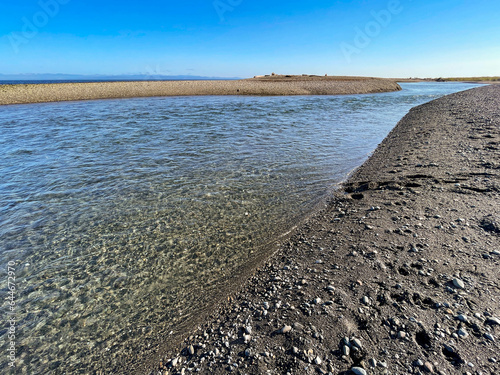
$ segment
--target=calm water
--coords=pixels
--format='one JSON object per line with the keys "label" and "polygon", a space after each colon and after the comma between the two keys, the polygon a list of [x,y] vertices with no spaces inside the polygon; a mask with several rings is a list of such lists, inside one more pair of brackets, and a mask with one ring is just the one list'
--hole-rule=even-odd
{"label": "calm water", "polygon": [[[99,367],[108,368],[145,343],[156,345],[159,338],[175,330],[211,303],[216,291],[226,288],[237,270],[269,250],[269,244],[311,210],[332,187],[362,162],[410,108],[446,94],[474,87],[465,83],[406,83],[402,92],[372,95],[276,97],[171,97],[5,106],[0,108],[0,255],[2,300],[7,294],[7,265],[10,261],[15,274],[16,363],[17,373],[42,374],[49,372],[88,372]],[[9,323],[4,323],[0,330],[1,353],[0,370],[7,370],[6,354]],[[9,306],[4,303],[2,313],[6,318]]]}

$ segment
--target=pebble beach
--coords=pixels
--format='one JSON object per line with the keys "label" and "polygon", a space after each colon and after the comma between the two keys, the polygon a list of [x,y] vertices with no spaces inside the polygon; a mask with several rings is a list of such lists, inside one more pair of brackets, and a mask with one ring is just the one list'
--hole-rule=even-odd
{"label": "pebble beach", "polygon": [[[326,205],[277,246],[275,253],[261,264],[252,277],[214,308],[210,317],[191,331],[186,331],[183,341],[165,341],[168,350],[144,349],[141,359],[127,366],[127,372],[151,374],[388,374],[471,374],[492,375],[500,373],[500,277],[500,182],[500,86],[487,86],[447,96],[413,109],[403,118],[372,155],[334,194]],[[120,373],[125,369],[109,369]]]}

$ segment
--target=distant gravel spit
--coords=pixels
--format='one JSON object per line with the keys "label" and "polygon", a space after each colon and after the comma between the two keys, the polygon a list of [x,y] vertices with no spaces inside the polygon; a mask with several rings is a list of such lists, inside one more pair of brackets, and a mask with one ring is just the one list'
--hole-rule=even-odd
{"label": "distant gravel spit", "polygon": [[243,80],[211,81],[145,81],[74,83],[36,84],[0,85],[0,105],[83,100],[167,96],[224,95],[258,95],[262,96],[283,95],[339,95],[373,93],[397,91],[402,89],[396,82],[384,79],[355,77],[326,77],[308,76],[303,78],[299,76],[280,76],[267,79],[256,78]]}

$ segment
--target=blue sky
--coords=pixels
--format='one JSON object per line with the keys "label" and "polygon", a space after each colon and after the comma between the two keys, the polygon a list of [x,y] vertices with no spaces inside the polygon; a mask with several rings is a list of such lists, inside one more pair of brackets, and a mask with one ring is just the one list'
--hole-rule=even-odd
{"label": "blue sky", "polygon": [[350,75],[394,77],[419,77],[500,75],[500,2],[489,0],[454,0],[436,1],[418,0],[360,1],[248,0],[186,0],[182,1],[150,0],[135,1],[123,0],[21,0],[4,2],[0,16],[0,73],[134,74],[195,75],[227,77],[246,77],[268,73]]}

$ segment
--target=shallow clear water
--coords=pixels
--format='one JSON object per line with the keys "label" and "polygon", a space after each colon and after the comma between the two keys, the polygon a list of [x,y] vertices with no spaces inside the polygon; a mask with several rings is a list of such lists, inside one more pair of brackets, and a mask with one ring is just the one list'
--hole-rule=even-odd
{"label": "shallow clear water", "polygon": [[[19,373],[38,374],[78,370],[86,373],[96,368],[108,368],[147,343],[155,346],[167,334],[198,314],[236,277],[235,272],[270,250],[271,243],[314,207],[331,188],[362,162],[410,108],[446,94],[474,87],[468,84],[412,83],[402,85],[402,92],[368,95],[269,97],[173,97],[0,106],[0,263],[4,271],[9,261],[14,263],[16,282],[16,366]],[[7,323],[0,330],[0,341],[6,353],[8,327]],[[5,271],[0,282],[2,297],[9,291]],[[6,369],[7,363],[2,360],[0,369]],[[4,304],[2,314],[8,311]]]}

